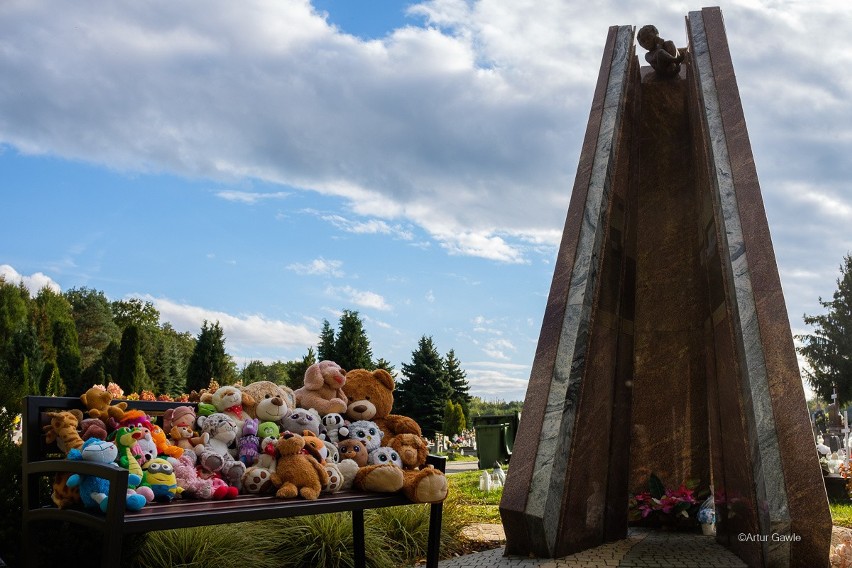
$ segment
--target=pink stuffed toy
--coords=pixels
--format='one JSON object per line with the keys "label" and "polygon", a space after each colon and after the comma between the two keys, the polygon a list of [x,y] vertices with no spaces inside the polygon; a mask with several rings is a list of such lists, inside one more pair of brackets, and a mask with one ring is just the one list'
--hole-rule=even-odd
{"label": "pink stuffed toy", "polygon": [[308,367],[305,373],[303,387],[295,391],[296,398],[298,407],[308,409],[313,408],[322,416],[331,413],[338,413],[343,414],[347,410],[348,399],[342,388],[346,381],[345,371],[333,361],[322,361]]}
{"label": "pink stuffed toy", "polygon": [[219,478],[205,479],[199,476],[190,453],[186,452],[179,458],[168,458],[174,469],[178,486],[184,488],[181,497],[191,497],[199,499],[223,499],[236,497],[238,490],[234,487],[230,487]]}

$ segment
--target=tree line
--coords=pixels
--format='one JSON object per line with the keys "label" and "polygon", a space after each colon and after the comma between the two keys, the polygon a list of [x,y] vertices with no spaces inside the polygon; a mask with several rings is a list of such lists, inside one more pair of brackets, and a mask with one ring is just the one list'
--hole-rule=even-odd
{"label": "tree line", "polygon": [[219,323],[204,321],[198,335],[176,331],[169,322],[160,323],[160,313],[151,302],[136,298],[110,301],[102,291],[84,287],[58,292],[45,286],[33,296],[23,284],[13,285],[0,277],[0,389],[19,399],[27,394],[78,396],[94,384],[116,383],[126,394],[145,392],[171,398],[208,388],[212,380],[224,385],[268,380],[294,389],[301,386],[306,368],[318,360],[333,360],[345,368],[385,369],[396,378],[395,412],[415,417],[428,437],[443,429],[448,404],[452,414],[447,425],[455,433],[470,423],[471,399],[466,374],[452,349],[443,356],[438,352],[431,337],[422,336],[409,364],[403,362],[400,377],[387,359],[374,359],[370,343],[358,311],[343,310],[336,329],[324,319],[316,348],[310,347],[301,359],[268,363],[253,360],[239,369],[225,347],[225,333]]}

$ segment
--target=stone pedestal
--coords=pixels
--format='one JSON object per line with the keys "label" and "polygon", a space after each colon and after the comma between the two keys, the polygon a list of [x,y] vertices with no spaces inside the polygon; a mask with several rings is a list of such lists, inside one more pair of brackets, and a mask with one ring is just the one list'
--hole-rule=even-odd
{"label": "stone pedestal", "polygon": [[699,479],[703,488],[713,488],[717,501],[717,539],[752,566],[826,566],[832,524],[813,441],[777,270],[720,11],[710,7],[687,17],[690,52],[679,77],[660,81],[649,68],[640,68],[634,51],[632,26],[613,27],[609,31],[536,355],[501,507],[509,554],[557,557],[627,536],[627,497],[644,489],[652,471],[674,488],[687,479]]}

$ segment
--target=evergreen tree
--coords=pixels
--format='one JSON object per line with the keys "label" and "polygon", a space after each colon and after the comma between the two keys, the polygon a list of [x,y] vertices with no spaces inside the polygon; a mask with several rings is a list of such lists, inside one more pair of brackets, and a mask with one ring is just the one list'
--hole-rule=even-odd
{"label": "evergreen tree", "polygon": [[218,321],[211,325],[205,320],[196,341],[195,347],[189,360],[187,370],[187,390],[199,391],[208,387],[211,380],[215,379],[222,385],[229,384],[235,377],[234,364],[225,351],[225,342],[224,333]]}
{"label": "evergreen tree", "polygon": [[434,345],[431,337],[424,336],[419,340],[418,349],[413,352],[411,364],[402,364],[402,373],[404,378],[400,383],[395,394],[395,412],[409,416],[416,420],[420,425],[424,435],[431,438],[441,430],[446,402],[450,397],[451,389],[445,377],[443,360]]}
{"label": "evergreen tree", "polygon": [[461,364],[457,358],[452,348],[447,354],[444,363],[444,371],[448,382],[452,390],[450,397],[452,401],[460,405],[466,423],[470,421],[470,409],[471,395],[469,394],[470,388],[469,384],[466,378],[466,372],[461,368]]}
{"label": "evergreen tree", "polygon": [[447,400],[446,403],[444,413],[444,418],[442,430],[444,434],[450,437],[460,434],[464,429],[466,424],[462,408],[460,404]]}
{"label": "evergreen tree", "polygon": [[126,393],[139,393],[143,390],[153,390],[154,386],[147,373],[141,353],[141,343],[139,327],[134,324],[130,324],[123,330],[118,361],[118,373],[115,381]]}
{"label": "evergreen tree", "polygon": [[363,323],[357,311],[344,310],[339,320],[338,331],[334,346],[335,362],[347,371],[360,368],[372,370],[372,353],[369,340],[363,327]]}
{"label": "evergreen tree", "polygon": [[56,362],[60,375],[65,386],[72,395],[79,395],[85,391],[81,378],[81,357],[78,344],[76,328],[72,321],[66,320],[54,321],[53,328],[53,341],[56,352]]}
{"label": "evergreen tree", "polygon": [[31,329],[28,319],[30,299],[29,293],[23,285],[17,286],[6,282],[0,275],[0,408],[5,408],[7,412],[0,412],[0,432],[10,432],[12,423],[12,418],[20,412],[22,397],[26,392],[24,364],[29,365],[26,357],[20,358],[16,348],[16,343],[20,342],[20,336]]}
{"label": "evergreen tree", "polygon": [[390,362],[383,358],[378,359],[374,365],[375,369],[383,369],[387,371],[392,377],[396,377],[395,367]]}
{"label": "evergreen tree", "polygon": [[77,333],[81,359],[81,366],[84,370],[97,363],[101,353],[110,342],[120,337],[119,327],[114,323],[109,301],[103,292],[84,287],[70,289],[63,294],[72,307],[72,314]]}
{"label": "evergreen tree", "polygon": [[803,344],[799,351],[808,362],[810,369],[805,370],[806,378],[817,395],[825,401],[831,401],[831,395],[836,385],[838,396],[838,403],[842,405],[852,400],[852,255],[847,253],[840,268],[841,272],[832,300],[824,301],[820,296],[819,303],[828,311],[821,315],[804,315],[804,322],[814,328],[814,333],[798,336]]}
{"label": "evergreen tree", "polygon": [[285,384],[293,389],[301,388],[304,383],[304,376],[307,368],[317,362],[317,358],[314,353],[313,348],[309,347],[305,355],[301,360],[295,361],[291,361],[285,364],[286,376],[285,382],[273,381],[281,384]]}
{"label": "evergreen tree", "polygon": [[49,372],[49,377],[47,383],[44,388],[44,395],[49,396],[64,396],[67,390],[66,386],[61,377],[61,372],[58,366],[55,362],[50,362],[44,369]]}
{"label": "evergreen tree", "polygon": [[328,320],[324,319],[319,338],[319,343],[317,347],[317,357],[319,361],[326,360],[336,361],[335,344],[335,333]]}
{"label": "evergreen tree", "polygon": [[159,327],[160,314],[151,301],[144,301],[138,298],[131,298],[126,300],[120,300],[112,302],[110,306],[114,322],[122,331],[129,325],[135,325],[142,330],[154,329]]}

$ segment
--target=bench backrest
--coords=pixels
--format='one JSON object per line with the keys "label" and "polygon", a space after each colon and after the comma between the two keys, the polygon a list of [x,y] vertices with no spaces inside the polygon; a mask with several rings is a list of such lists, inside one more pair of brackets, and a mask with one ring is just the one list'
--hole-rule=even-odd
{"label": "bench backrest", "polygon": [[[22,420],[22,443],[23,463],[30,463],[47,459],[61,459],[65,457],[55,443],[47,443],[43,431],[43,427],[51,422],[46,413],[79,409],[87,418],[85,406],[79,398],[71,397],[26,396]],[[169,408],[184,406],[197,407],[196,403],[134,400],[126,400],[129,409],[136,409],[144,412],[153,418],[158,425],[162,426],[162,415]],[[113,404],[123,401],[114,400]]]}

